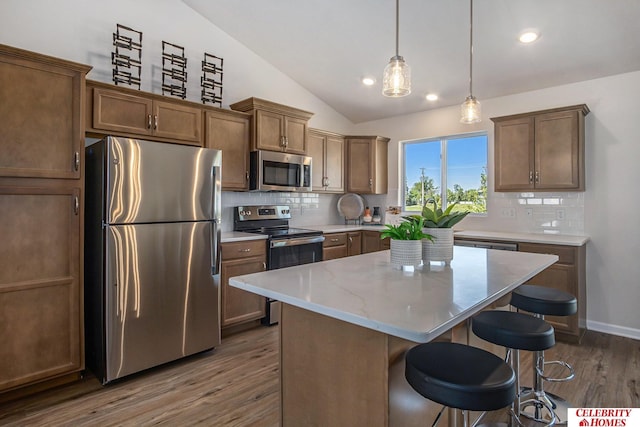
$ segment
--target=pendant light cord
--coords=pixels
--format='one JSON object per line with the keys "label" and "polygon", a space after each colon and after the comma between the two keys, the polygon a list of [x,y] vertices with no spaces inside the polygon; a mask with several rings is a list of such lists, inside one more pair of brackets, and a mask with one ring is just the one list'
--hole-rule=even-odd
{"label": "pendant light cord", "polygon": [[400,56],[399,55],[399,0],[396,0],[396,57]]}
{"label": "pendant light cord", "polygon": [[473,57],[473,0],[470,0],[470,56],[470,61],[469,66],[470,64],[469,83],[469,90],[470,96],[474,96],[472,94],[472,79]]}

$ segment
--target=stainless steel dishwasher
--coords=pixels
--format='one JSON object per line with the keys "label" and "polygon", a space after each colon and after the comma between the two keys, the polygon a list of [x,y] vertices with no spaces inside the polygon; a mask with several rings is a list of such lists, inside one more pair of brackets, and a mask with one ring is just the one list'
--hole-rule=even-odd
{"label": "stainless steel dishwasher", "polygon": [[455,239],[453,244],[459,246],[476,247],[481,248],[502,250],[513,251],[518,251],[518,243],[497,242],[483,241],[469,240],[459,239]]}

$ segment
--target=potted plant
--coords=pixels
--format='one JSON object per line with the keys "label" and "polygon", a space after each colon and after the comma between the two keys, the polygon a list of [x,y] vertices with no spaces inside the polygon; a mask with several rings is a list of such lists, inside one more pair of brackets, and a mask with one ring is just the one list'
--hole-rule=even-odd
{"label": "potted plant", "polygon": [[[404,218],[417,224],[421,219],[423,225],[435,239],[426,239],[422,241],[422,258],[425,263],[431,261],[443,261],[448,265],[453,258],[453,226],[459,222],[467,216],[469,212],[453,212],[453,209],[457,203],[450,204],[445,211],[438,207],[435,199],[431,198],[426,201],[422,210],[421,215],[412,215]],[[428,202],[433,204],[433,210],[427,206]]]}
{"label": "potted plant", "polygon": [[432,236],[424,231],[425,227],[423,217],[410,220],[404,220],[400,223],[396,225],[385,225],[386,229],[381,232],[381,238],[390,238],[390,261],[392,265],[400,267],[405,266],[419,266],[422,260],[422,240],[431,240]]}

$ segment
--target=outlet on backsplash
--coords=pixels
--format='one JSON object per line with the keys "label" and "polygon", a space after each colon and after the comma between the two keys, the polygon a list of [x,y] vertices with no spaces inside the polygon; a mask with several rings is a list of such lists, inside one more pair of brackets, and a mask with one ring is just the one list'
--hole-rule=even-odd
{"label": "outlet on backsplash", "polygon": [[525,211],[526,217],[531,219],[533,216],[533,209],[531,208],[526,208]]}
{"label": "outlet on backsplash", "polygon": [[516,209],[514,208],[503,208],[501,214],[502,217],[505,218],[516,218]]}
{"label": "outlet on backsplash", "polygon": [[560,209],[556,210],[556,219],[559,220],[564,220],[565,218],[565,211],[563,209]]}

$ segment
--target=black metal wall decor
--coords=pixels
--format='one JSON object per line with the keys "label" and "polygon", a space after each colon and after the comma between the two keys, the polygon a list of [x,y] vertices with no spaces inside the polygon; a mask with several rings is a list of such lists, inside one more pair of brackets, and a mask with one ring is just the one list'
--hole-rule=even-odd
{"label": "black metal wall decor", "polygon": [[201,92],[201,99],[203,104],[208,102],[222,107],[223,69],[223,59],[219,57],[206,53],[204,53],[204,58],[202,63]]}
{"label": "black metal wall decor", "polygon": [[111,55],[113,68],[112,77],[115,85],[124,84],[132,86],[136,86],[140,90],[141,80],[141,62],[142,40],[142,32],[137,31],[117,23],[116,31],[113,35],[113,42],[114,50]]}
{"label": "black metal wall decor", "polygon": [[187,63],[187,59],[185,56],[183,47],[163,41],[162,44],[162,87],[163,95],[168,94],[186,99],[186,91],[187,73],[186,69]]}

